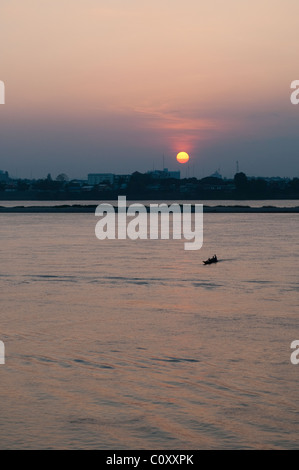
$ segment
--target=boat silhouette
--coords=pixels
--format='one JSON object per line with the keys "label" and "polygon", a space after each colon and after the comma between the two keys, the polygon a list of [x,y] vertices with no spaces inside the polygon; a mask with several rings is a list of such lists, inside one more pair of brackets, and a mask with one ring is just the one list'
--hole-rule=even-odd
{"label": "boat silhouette", "polygon": [[210,264],[217,263],[218,261],[218,259],[216,255],[212,256],[214,257],[208,259],[208,260],[203,261],[204,265],[208,265]]}

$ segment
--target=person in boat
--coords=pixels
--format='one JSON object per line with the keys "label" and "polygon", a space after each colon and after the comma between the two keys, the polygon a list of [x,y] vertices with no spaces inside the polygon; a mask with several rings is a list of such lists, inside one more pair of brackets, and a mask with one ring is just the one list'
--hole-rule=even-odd
{"label": "person in boat", "polygon": [[217,256],[215,254],[212,258],[208,258],[207,262],[205,263],[208,263],[217,262],[218,260]]}

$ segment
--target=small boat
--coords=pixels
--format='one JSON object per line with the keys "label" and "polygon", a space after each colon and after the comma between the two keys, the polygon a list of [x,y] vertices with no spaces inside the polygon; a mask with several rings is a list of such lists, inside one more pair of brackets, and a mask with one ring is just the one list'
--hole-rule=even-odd
{"label": "small boat", "polygon": [[209,260],[203,261],[204,265],[208,265],[210,264],[217,263],[218,261],[217,257],[215,254],[213,257],[208,259]]}

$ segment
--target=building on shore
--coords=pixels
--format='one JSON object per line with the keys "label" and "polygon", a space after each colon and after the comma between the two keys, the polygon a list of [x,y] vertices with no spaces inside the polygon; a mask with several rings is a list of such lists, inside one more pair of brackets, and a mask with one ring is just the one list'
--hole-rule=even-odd
{"label": "building on shore", "polygon": [[1,171],[0,169],[0,183],[8,183],[10,179],[9,176],[8,172],[6,171]]}
{"label": "building on shore", "polygon": [[164,168],[163,170],[152,170],[147,172],[147,174],[151,175],[154,179],[180,179],[180,171],[169,171],[168,168]]}
{"label": "building on shore", "polygon": [[92,174],[88,174],[88,185],[95,186],[95,185],[104,184],[108,184],[113,185],[114,181],[114,174],[108,173],[94,173]]}

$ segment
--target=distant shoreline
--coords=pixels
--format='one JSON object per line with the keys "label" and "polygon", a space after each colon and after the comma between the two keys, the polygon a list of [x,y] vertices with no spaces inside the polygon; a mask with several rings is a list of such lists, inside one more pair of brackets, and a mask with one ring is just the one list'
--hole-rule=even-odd
{"label": "distant shoreline", "polygon": [[[0,207],[0,213],[28,213],[32,214],[37,213],[55,213],[59,214],[76,213],[95,213],[97,205],[63,205],[61,206],[31,206],[27,207],[23,206],[9,207]],[[299,213],[299,206],[295,207],[276,207],[272,206],[254,207],[238,205],[226,206],[216,205],[218,206],[204,206],[204,213]],[[116,212],[118,211],[117,205],[113,205]],[[146,206],[147,211],[150,212],[150,207]],[[191,205],[193,210],[195,205]],[[182,204],[180,204],[181,208]]]}

